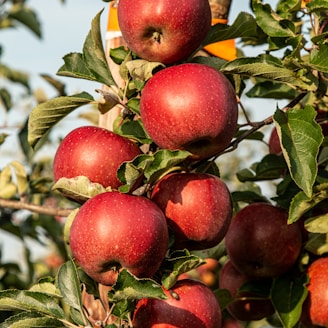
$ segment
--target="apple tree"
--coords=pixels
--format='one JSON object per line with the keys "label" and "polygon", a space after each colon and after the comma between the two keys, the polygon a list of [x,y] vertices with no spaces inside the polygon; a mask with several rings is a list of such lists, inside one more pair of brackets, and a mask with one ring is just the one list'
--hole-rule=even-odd
{"label": "apple tree", "polygon": [[[198,21],[210,14],[209,1],[157,1],[119,0],[118,19],[125,44],[105,50],[100,25],[103,9],[95,15],[81,51],[66,54],[57,74],[63,77],[84,79],[95,82],[96,92],[85,91],[71,95],[64,94],[36,105],[29,115],[24,133],[32,160],[47,141],[51,132],[72,112],[95,105],[100,119],[117,110],[113,125],[106,127],[88,126],[84,133],[74,129],[75,136],[67,135],[58,148],[65,147],[55,158],[51,178],[37,175],[41,167],[28,173],[20,163],[15,162],[1,171],[0,209],[11,211],[25,209],[35,214],[34,220],[47,216],[42,226],[50,222],[58,235],[48,228],[48,232],[62,248],[63,263],[53,275],[44,275],[24,286],[0,290],[0,307],[6,318],[0,327],[154,327],[222,327],[230,319],[240,326],[252,326],[255,321],[261,324],[282,327],[328,327],[327,296],[322,291],[327,289],[327,205],[327,83],[328,64],[326,50],[328,1],[279,0],[275,8],[265,1],[251,0],[249,12],[240,12],[230,25],[220,22],[200,28]],[[238,49],[236,58],[227,60],[206,50],[210,44],[236,39]],[[250,112],[261,114],[261,109],[250,106],[255,99],[265,99],[272,108],[270,115],[254,121]],[[247,167],[243,167],[249,149],[256,149],[264,145],[266,152]],[[107,184],[93,176],[109,175],[108,167],[115,171],[117,185]],[[131,143],[138,149],[131,158],[115,161],[118,153],[124,152]],[[206,31],[196,47],[186,42],[193,33],[200,35]],[[247,56],[247,47],[253,47],[257,55]],[[238,157],[238,168],[228,163]],[[270,194],[261,188],[263,181],[270,189]],[[121,140],[104,139],[107,134]],[[55,208],[45,206],[51,199]],[[59,225],[53,217],[64,218]],[[166,52],[179,52],[165,58]],[[278,107],[277,100],[283,100],[285,104]],[[138,9],[130,10],[133,3]]]}

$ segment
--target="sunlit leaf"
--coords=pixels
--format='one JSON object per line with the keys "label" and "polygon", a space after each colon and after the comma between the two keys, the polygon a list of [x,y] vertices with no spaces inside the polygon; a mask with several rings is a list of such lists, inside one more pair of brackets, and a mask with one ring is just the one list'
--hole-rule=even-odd
{"label": "sunlit leaf", "polygon": [[32,111],[29,117],[28,126],[28,141],[31,146],[35,148],[37,144],[49,131],[53,126],[70,113],[76,109],[82,106],[90,103],[94,100],[92,96],[85,92],[71,96],[54,98],[48,101],[40,104],[35,107]]}
{"label": "sunlit leaf", "polygon": [[308,197],[312,197],[312,189],[317,173],[317,165],[316,160],[323,138],[320,126],[315,122],[316,112],[311,106],[307,106],[303,109],[293,109],[289,110],[285,113],[279,110],[274,113],[274,119],[279,137],[280,135],[283,154],[288,166],[291,175],[296,184],[301,188]]}
{"label": "sunlit leaf", "polygon": [[25,312],[19,313],[10,317],[0,324],[0,328],[25,328],[29,327],[38,328],[49,328],[64,327],[68,327],[58,319],[54,317],[45,316],[40,314],[36,312],[32,312],[28,311],[29,312]]}
{"label": "sunlit leaf", "polygon": [[307,219],[304,224],[305,229],[309,232],[314,233],[328,234],[328,213],[308,219]]}
{"label": "sunlit leaf", "polygon": [[325,73],[328,73],[328,46],[325,44],[320,44],[319,47],[315,48],[311,51],[310,62],[310,64],[312,68]]}
{"label": "sunlit leaf", "polygon": [[78,176],[73,178],[60,178],[54,185],[52,189],[60,191],[62,194],[79,202],[82,203],[89,199],[98,194],[107,191],[101,184],[91,182],[87,177],[83,176]]}
{"label": "sunlit leaf", "polygon": [[0,310],[13,311],[19,310],[24,311],[33,311],[38,313],[57,317],[59,319],[66,317],[63,310],[59,305],[57,300],[54,296],[39,292],[22,290],[4,290],[0,292]]}
{"label": "sunlit leaf", "polygon": [[299,75],[293,70],[284,67],[281,63],[271,56],[263,56],[259,57],[248,57],[238,58],[225,64],[220,70],[224,73],[235,74],[239,74],[248,76],[264,78],[265,79],[286,84],[291,87],[295,87],[300,88],[306,90],[315,90],[315,86],[312,81],[308,79],[304,76]]}
{"label": "sunlit leaf", "polygon": [[163,268],[164,274],[162,278],[162,283],[165,288],[169,289],[174,286],[178,278],[181,274],[189,271],[196,268],[205,263],[203,259],[195,255],[190,254],[190,252],[186,250],[181,251],[176,251],[171,254],[169,258],[165,259],[164,263],[162,264]]}
{"label": "sunlit leaf", "polygon": [[117,302],[125,300],[136,300],[146,298],[166,299],[166,296],[161,286],[153,280],[146,278],[137,278],[124,268],[119,274],[116,282],[112,290],[108,292],[109,301],[113,302]]}
{"label": "sunlit leaf", "polygon": [[257,0],[253,0],[252,5],[256,18],[257,23],[266,34],[272,37],[291,37],[295,36],[295,27],[292,21],[284,19],[274,12],[269,4],[263,4],[262,1]]}
{"label": "sunlit leaf", "polygon": [[58,272],[57,279],[57,284],[60,292],[65,302],[72,307],[80,311],[83,307],[82,303],[82,299],[81,288],[78,276],[77,269],[74,264],[72,260],[70,260],[62,264]]}
{"label": "sunlit leaf", "polygon": [[17,183],[17,188],[19,195],[23,195],[26,191],[28,187],[27,173],[24,166],[20,163],[18,161],[14,161],[10,163],[10,165],[14,171]]}
{"label": "sunlit leaf", "polygon": [[308,239],[306,243],[304,248],[311,253],[316,255],[321,256],[328,253],[328,234],[326,233],[309,233],[308,235]]}
{"label": "sunlit leaf", "polygon": [[289,215],[288,222],[291,223],[296,222],[300,218],[308,211],[314,207],[322,201],[328,198],[328,183],[315,187],[312,196],[310,197],[307,196],[304,191],[298,192],[292,200],[289,209]]}
{"label": "sunlit leaf", "polygon": [[93,18],[91,28],[86,38],[85,42],[83,46],[83,60],[87,65],[88,70],[90,70],[95,77],[98,82],[103,83],[108,86],[116,85],[114,80],[109,69],[103,45],[103,41],[101,35],[100,19],[103,9]]}

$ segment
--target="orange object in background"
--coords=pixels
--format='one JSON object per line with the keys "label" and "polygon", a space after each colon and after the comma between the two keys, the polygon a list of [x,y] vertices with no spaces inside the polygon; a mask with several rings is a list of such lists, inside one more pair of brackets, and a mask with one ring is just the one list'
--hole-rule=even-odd
{"label": "orange object in background", "polygon": [[[235,40],[233,39],[228,39],[230,40],[226,40],[207,45],[203,48],[210,54],[215,56],[229,61],[237,58],[237,53],[235,45]],[[212,18],[212,24],[214,25],[219,23],[223,24],[227,24],[227,19]]]}

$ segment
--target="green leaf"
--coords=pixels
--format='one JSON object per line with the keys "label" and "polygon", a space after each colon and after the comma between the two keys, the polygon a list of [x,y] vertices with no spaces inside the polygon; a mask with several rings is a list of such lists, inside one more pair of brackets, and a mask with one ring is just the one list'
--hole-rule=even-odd
{"label": "green leaf", "polygon": [[203,43],[203,45],[207,45],[213,43],[225,40],[238,38],[243,37],[251,37],[256,38],[257,34],[257,27],[256,22],[254,18],[251,14],[244,12],[240,12],[235,20],[231,26],[224,24],[216,24],[212,26],[209,33],[207,37]]}
{"label": "green leaf", "polygon": [[328,213],[325,213],[325,214],[307,219],[304,224],[305,229],[310,232],[313,233],[328,234]]}
{"label": "green leaf", "polygon": [[34,149],[38,143],[49,131],[53,126],[70,113],[76,109],[84,105],[89,104],[94,100],[91,95],[85,92],[71,96],[55,98],[48,101],[40,104],[35,107],[32,111],[29,117],[28,126],[28,142]]}
{"label": "green leaf", "polygon": [[162,288],[158,283],[151,279],[145,278],[138,278],[133,275],[127,270],[123,269],[119,274],[116,282],[112,290],[108,292],[109,301],[115,303],[122,301],[129,300],[137,300],[147,298],[165,299],[167,298]]}
{"label": "green leaf", "polygon": [[52,294],[51,296],[45,293],[23,290],[4,290],[0,292],[0,310],[9,311],[33,311],[42,314],[46,315],[53,316],[59,319],[64,319],[65,315],[63,309],[58,305],[58,301]]}
{"label": "green leaf", "polygon": [[57,297],[61,297],[59,290],[58,290],[53,281],[54,279],[50,277],[46,277],[41,279],[28,290],[33,291],[44,293],[50,296]]}
{"label": "green leaf", "polygon": [[283,83],[293,88],[298,88],[309,91],[314,91],[316,88],[312,81],[303,76],[296,71],[295,70],[291,70],[283,66],[281,62],[275,58],[271,56],[261,56],[257,57],[246,57],[238,58],[223,65],[221,69],[222,72],[228,74],[238,74],[245,75],[251,77],[257,77],[262,78],[273,81]]}
{"label": "green leaf", "polygon": [[32,10],[26,6],[18,3],[12,6],[8,14],[8,17],[17,21],[24,25],[38,37],[41,38],[41,26],[38,20],[36,13]]}
{"label": "green leaf", "polygon": [[0,104],[1,102],[3,106],[6,111],[8,112],[11,108],[13,104],[12,101],[11,96],[7,89],[3,88],[0,88]]}
{"label": "green leaf", "polygon": [[282,170],[286,168],[286,163],[282,157],[274,154],[268,154],[261,159],[261,161],[252,165],[251,169],[243,169],[237,173],[237,177],[241,182],[252,181],[259,181],[276,179],[280,177]]}
{"label": "green leaf", "polygon": [[92,21],[91,29],[88,34],[83,47],[83,60],[87,65],[88,68],[96,78],[97,82],[103,83],[108,86],[116,85],[114,80],[109,69],[105,53],[101,36],[100,17],[103,11],[102,9],[95,17]]}
{"label": "green leaf", "polygon": [[165,288],[169,289],[174,286],[178,278],[181,274],[189,271],[196,268],[205,263],[203,259],[195,255],[190,254],[189,250],[181,250],[171,253],[170,258],[166,258],[162,266],[164,273],[162,279],[162,283]]}
{"label": "green leaf", "polygon": [[328,253],[328,234],[324,233],[309,233],[308,237],[308,241],[306,243],[304,248],[311,253],[317,255],[317,256],[321,256],[324,254]]}
{"label": "green leaf", "polygon": [[72,260],[69,260],[62,265],[59,269],[56,280],[57,282],[58,288],[65,302],[72,307],[77,310],[82,311],[83,306],[82,299],[81,288],[76,266]]}
{"label": "green leaf", "polygon": [[288,223],[292,223],[297,221],[300,218],[308,211],[314,207],[322,201],[328,198],[328,183],[317,186],[315,186],[313,194],[310,198],[302,191],[298,192],[292,200],[289,209],[289,214]]}
{"label": "green leaf", "polygon": [[11,169],[9,165],[7,165],[0,173],[0,197],[8,199],[13,198],[17,191],[17,187],[16,185],[12,180],[12,173]]}
{"label": "green leaf", "polygon": [[141,59],[135,59],[137,60],[133,60],[126,62],[126,66],[129,72],[129,73],[134,80],[139,80],[145,82],[153,76],[153,71],[156,69],[165,67],[162,63],[158,62],[151,62]]}
{"label": "green leaf", "polygon": [[82,176],[78,176],[73,178],[61,178],[53,185],[52,189],[60,191],[64,195],[81,203],[82,203],[96,195],[105,192],[107,189],[100,184],[91,182],[88,177]]}
{"label": "green leaf", "polygon": [[52,317],[44,316],[36,312],[23,312],[17,314],[10,317],[0,324],[0,328],[25,328],[29,327],[38,328],[47,328],[64,327],[68,327],[56,318]]}
{"label": "green leaf", "polygon": [[292,328],[296,325],[300,318],[302,310],[302,306],[307,296],[307,290],[306,285],[308,282],[308,277],[304,274],[304,275],[295,277],[291,275],[287,275],[278,277],[274,279],[271,292],[271,296],[272,302],[282,323],[284,328]]}
{"label": "green leaf", "polygon": [[313,69],[326,73],[328,73],[328,45],[326,44],[320,44],[319,47],[315,47],[311,52],[310,59],[310,65]]}
{"label": "green leaf", "polygon": [[22,164],[15,160],[10,163],[10,165],[13,169],[15,174],[17,189],[19,195],[24,195],[28,187],[27,174],[27,173],[24,166]]}
{"label": "green leaf", "polygon": [[117,117],[120,122],[120,123],[116,128],[115,126],[114,132],[128,138],[133,139],[141,143],[146,144],[151,144],[152,142],[151,138],[149,136],[145,130],[142,122],[141,119],[132,119],[127,118],[122,121],[121,117]]}
{"label": "green leaf", "polygon": [[144,172],[145,177],[150,181],[153,182],[159,179],[161,175],[168,171],[170,169],[180,164],[191,155],[188,151],[180,150],[171,150],[161,149],[154,153],[152,162],[147,166]]}
{"label": "green leaf", "polygon": [[174,151],[163,149],[156,151],[153,155],[145,154],[137,156],[134,160],[127,162],[122,163],[117,172],[118,179],[124,184],[119,190],[122,192],[128,192],[134,185],[137,180],[143,175],[144,175],[148,182],[148,183],[152,183],[159,179],[162,175],[166,173],[175,169],[177,165],[181,163],[190,156],[190,153],[186,151],[182,151],[178,150]]}
{"label": "green leaf", "polygon": [[302,189],[309,198],[312,197],[312,188],[316,178],[317,172],[317,165],[316,160],[322,140],[323,140],[322,131],[318,123],[315,122],[316,112],[311,106],[307,106],[303,109],[293,109],[289,110],[285,113],[279,110],[275,111],[274,118],[278,134],[281,139],[282,151],[291,175],[293,179],[300,189]]}
{"label": "green leaf", "polygon": [[319,13],[324,12],[328,10],[328,1],[326,0],[316,0],[314,1],[309,1],[306,5],[306,7],[309,13],[317,12]]}
{"label": "green leaf", "polygon": [[295,37],[295,27],[292,21],[284,19],[274,12],[269,4],[264,4],[259,0],[253,0],[252,5],[256,18],[256,22],[267,35],[273,37]]}
{"label": "green leaf", "polygon": [[257,83],[245,94],[250,98],[266,98],[287,99],[294,99],[298,94],[296,90],[285,84],[279,83],[272,81],[262,81]]}
{"label": "green leaf", "polygon": [[232,198],[233,202],[253,203],[254,202],[269,202],[269,200],[265,197],[255,192],[247,190],[243,191],[236,191],[231,193]]}
{"label": "green leaf", "polygon": [[97,79],[95,75],[90,71],[86,62],[84,61],[82,53],[78,53],[74,52],[76,53],[70,53],[66,55],[63,57],[64,63],[64,65],[59,68],[56,75],[77,78],[93,81],[97,81]]}
{"label": "green leaf", "polygon": [[0,63],[0,76],[5,78],[15,83],[18,83],[25,87],[28,91],[30,91],[29,80],[29,76],[27,73],[17,70],[12,69],[9,67]]}

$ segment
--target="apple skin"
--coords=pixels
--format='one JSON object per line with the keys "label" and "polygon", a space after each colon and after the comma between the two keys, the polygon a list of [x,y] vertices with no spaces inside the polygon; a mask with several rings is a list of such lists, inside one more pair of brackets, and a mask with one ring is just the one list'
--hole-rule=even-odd
{"label": "apple skin", "polygon": [[110,285],[115,282],[117,271],[121,268],[125,268],[138,277],[151,277],[159,268],[165,256],[168,246],[168,230],[166,220],[161,210],[151,201],[144,197],[125,194],[115,191],[98,194],[85,202],[80,208],[72,223],[70,230],[70,247],[74,258],[85,272],[96,281],[104,285]]}
{"label": "apple skin", "polygon": [[309,278],[309,283],[307,287],[308,291],[308,295],[303,305],[301,320],[303,324],[307,327],[312,327],[319,326],[328,327],[328,311],[327,313],[328,305],[328,257],[323,257],[318,259],[311,263],[307,270]]}
{"label": "apple skin", "polygon": [[124,40],[130,49],[143,59],[150,61],[161,62],[165,64],[172,64],[185,59],[194,53],[201,45],[208,33],[211,25],[211,11],[208,0],[183,0],[179,1],[163,0],[120,0],[118,6],[118,20],[121,32]]}
{"label": "apple skin", "polygon": [[166,68],[156,73],[146,84],[141,94],[140,103],[140,113],[145,129],[154,142],[161,148],[173,150],[187,150],[193,154],[190,158],[197,160],[211,157],[223,150],[229,145],[237,129],[238,105],[233,87],[224,75],[213,68],[206,65],[194,63],[187,63]]}
{"label": "apple skin", "polygon": [[118,179],[116,174],[119,167],[123,162],[132,160],[138,155],[142,153],[136,143],[107,129],[95,126],[82,126],[71,131],[62,141],[58,148],[54,157],[53,168],[54,180],[58,181],[61,177],[72,178],[79,176],[87,176],[91,182],[99,183],[106,188],[110,187],[114,189],[118,188],[122,183]]}
{"label": "apple skin", "polygon": [[269,139],[269,152],[272,154],[276,154],[278,155],[282,153],[282,150],[279,137],[277,131],[278,130],[274,127],[271,131]]}
{"label": "apple skin", "polygon": [[204,249],[212,247],[218,244],[224,237],[228,229],[232,216],[232,204],[230,192],[224,182],[214,175],[202,173],[172,173],[165,176],[157,182],[153,189],[150,197],[161,209],[166,217],[169,226],[174,233],[175,237],[173,248],[178,249]]}
{"label": "apple skin", "polygon": [[299,224],[295,223],[291,224],[287,224],[288,216],[286,211],[282,209],[266,203],[252,203],[239,211],[233,218],[228,231],[225,237],[226,250],[232,263],[236,269],[250,278],[266,278],[275,277],[284,273],[291,269],[297,260],[302,248],[302,235]]}
{"label": "apple skin", "polygon": [[[254,298],[261,296],[251,292],[238,292],[240,287],[245,283],[250,281],[250,279],[241,273],[232,265],[231,261],[227,261],[224,265],[220,271],[219,278],[219,286],[221,289],[225,289],[229,291],[231,295],[235,300],[227,306],[227,309],[232,316],[236,319],[242,321],[253,321],[260,320],[267,317],[271,316],[275,311],[271,301],[269,298],[255,299]],[[245,299],[248,297],[253,299]],[[238,298],[244,298],[244,299],[235,299]]]}
{"label": "apple skin", "polygon": [[218,302],[212,290],[199,281],[188,279],[184,279],[177,282],[172,289],[164,291],[168,299],[164,300],[150,299],[143,299],[138,301],[133,318],[133,327],[136,328],[212,328],[220,328],[222,319],[221,310]]}

